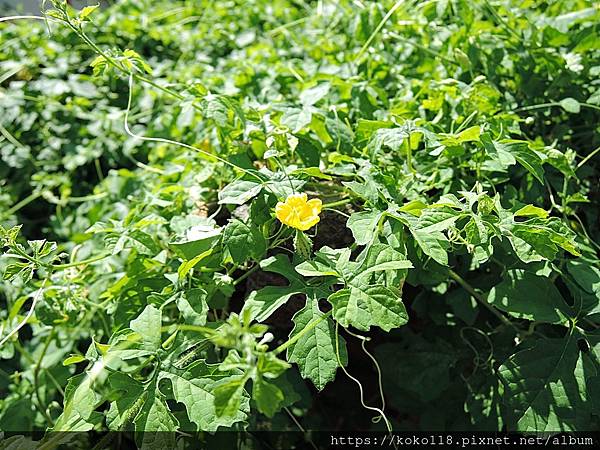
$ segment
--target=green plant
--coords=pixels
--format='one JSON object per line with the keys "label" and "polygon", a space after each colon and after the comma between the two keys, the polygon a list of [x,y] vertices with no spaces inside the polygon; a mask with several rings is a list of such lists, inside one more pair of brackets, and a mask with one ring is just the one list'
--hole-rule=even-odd
{"label": "green plant", "polygon": [[[188,2],[169,8],[148,2],[121,2],[103,11],[90,8],[77,12],[58,0],[46,14],[47,24],[3,24],[1,108],[6,111],[0,168],[0,237],[3,248],[2,320],[0,430],[116,430],[133,432],[138,444],[173,447],[177,431],[200,432],[208,443],[216,430],[355,428],[438,430],[586,431],[598,426],[600,284],[597,165],[600,99],[595,81],[599,72],[598,8],[588,1],[572,0],[551,3],[499,1],[377,2],[252,2],[217,2],[210,14]],[[49,432],[47,445],[58,445]]]}

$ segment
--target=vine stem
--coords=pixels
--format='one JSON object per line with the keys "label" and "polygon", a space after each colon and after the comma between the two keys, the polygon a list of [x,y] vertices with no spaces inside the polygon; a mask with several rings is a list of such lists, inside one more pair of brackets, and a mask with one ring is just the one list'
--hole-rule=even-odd
{"label": "vine stem", "polygon": [[53,421],[51,417],[47,412],[45,403],[43,402],[40,394],[39,377],[41,366],[42,361],[54,336],[55,329],[51,328],[45,342],[41,353],[35,366],[34,373],[34,380],[35,392],[37,399],[38,403],[43,411],[43,414],[48,422],[49,426],[53,426]]}
{"label": "vine stem", "polygon": [[[561,102],[550,102],[517,108],[512,112],[521,112],[547,108],[549,107],[553,107],[557,106],[562,107]],[[595,105],[583,102],[578,102],[580,106],[585,107],[591,109],[600,110],[600,106]]]}
{"label": "vine stem", "polygon": [[46,283],[49,279],[47,277],[42,283],[41,287],[40,287],[35,295],[30,309],[22,321],[4,338],[0,342],[0,348],[13,336],[18,333],[21,328],[26,325],[28,321],[32,316],[38,301],[41,297]]}
{"label": "vine stem", "polygon": [[576,167],[576,170],[580,168],[584,165],[599,152],[600,152],[600,146],[599,146],[589,154],[580,162],[578,164]]}
{"label": "vine stem", "polygon": [[333,310],[330,310],[322,315],[318,318],[313,320],[306,325],[299,333],[295,335],[287,341],[276,348],[273,352],[277,355],[281,353],[294,344],[301,338],[315,327],[324,320],[328,318],[332,314]]}
{"label": "vine stem", "polygon": [[92,257],[88,259],[64,264],[54,265],[49,266],[50,268],[58,270],[70,268],[88,264],[101,260],[108,257],[113,254],[106,252],[99,255]]}
{"label": "vine stem", "polygon": [[464,289],[470,294],[481,304],[485,307],[494,315],[504,324],[514,329],[519,333],[521,333],[514,324],[502,314],[487,302],[487,300],[479,293],[465,280],[459,275],[451,269],[449,269],[449,274],[451,278],[455,281]]}
{"label": "vine stem", "polygon": [[322,208],[326,209],[327,208],[332,208],[337,206],[341,206],[352,202],[352,199],[350,198],[346,198],[348,199],[344,199],[337,201],[333,202],[324,204],[323,203]]}
{"label": "vine stem", "polygon": [[16,16],[12,16],[4,17],[0,18],[0,22],[15,20],[29,19],[30,20],[42,20],[42,21],[46,20],[46,18],[42,16],[28,15],[20,15]]}
{"label": "vine stem", "polygon": [[400,7],[406,0],[399,0],[394,4],[382,19],[377,26],[373,32],[362,47],[357,55],[354,59],[356,61],[361,57],[371,44],[372,42],[383,27],[390,18]]}
{"label": "vine stem", "polygon": [[127,109],[125,111],[124,126],[126,133],[132,137],[139,139],[143,141],[164,143],[178,146],[192,150],[201,154],[209,158],[213,158],[225,164],[241,171],[260,181],[260,183],[264,185],[264,180],[260,177],[251,171],[235,164],[217,155],[211,153],[199,148],[177,141],[165,138],[161,138],[142,136],[134,133],[130,130],[128,122],[131,108],[133,93],[133,81],[135,77],[134,72],[129,72],[129,89]]}
{"label": "vine stem", "polygon": [[233,282],[234,287],[247,278],[255,272],[260,268],[260,264],[255,264],[254,266],[249,269],[243,274]]}
{"label": "vine stem", "polygon": [[7,217],[15,213],[21,209],[37,199],[42,196],[42,192],[34,192],[14,205],[10,208],[4,212],[3,217]]}

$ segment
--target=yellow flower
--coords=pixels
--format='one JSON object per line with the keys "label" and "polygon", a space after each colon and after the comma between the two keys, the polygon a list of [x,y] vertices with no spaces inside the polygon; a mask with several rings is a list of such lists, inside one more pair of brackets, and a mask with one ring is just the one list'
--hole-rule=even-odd
{"label": "yellow flower", "polygon": [[321,200],[316,198],[307,201],[307,194],[304,193],[300,194],[293,194],[288,196],[285,202],[278,202],[275,209],[277,218],[284,224],[302,231],[305,231],[317,224],[320,220],[319,216],[322,206]]}

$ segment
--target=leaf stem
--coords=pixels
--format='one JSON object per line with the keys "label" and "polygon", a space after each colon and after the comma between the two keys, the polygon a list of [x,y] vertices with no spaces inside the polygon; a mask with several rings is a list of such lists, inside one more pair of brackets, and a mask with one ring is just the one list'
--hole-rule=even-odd
{"label": "leaf stem", "polygon": [[584,165],[599,152],[600,152],[600,146],[599,146],[589,154],[580,162],[578,164],[576,167],[576,171]]}
{"label": "leaf stem", "polygon": [[50,265],[49,267],[53,269],[59,270],[89,264],[103,259],[108,257],[113,254],[106,252],[101,254],[94,257],[89,258],[85,260],[77,261],[69,263],[56,265]]}
{"label": "leaf stem", "polygon": [[464,289],[470,294],[481,304],[485,307],[494,315],[504,324],[514,329],[519,333],[519,331],[514,324],[496,309],[488,303],[486,299],[479,293],[465,280],[459,275],[451,269],[449,269],[449,274],[451,278],[455,281]]}
{"label": "leaf stem", "polygon": [[337,206],[341,206],[352,202],[352,200],[351,198],[347,198],[341,200],[329,203],[323,204],[322,207],[323,209],[332,208]]}
{"label": "leaf stem", "polygon": [[1,218],[7,217],[15,213],[32,202],[39,198],[43,194],[40,192],[34,192],[28,196],[20,201],[4,212]]}
{"label": "leaf stem", "polygon": [[51,417],[46,410],[46,406],[42,400],[40,393],[39,379],[39,375],[42,361],[54,336],[55,329],[52,327],[47,337],[40,355],[35,366],[34,371],[34,391],[37,398],[38,403],[43,414],[47,421],[49,426],[53,426],[53,421]]}
{"label": "leaf stem", "polygon": [[249,269],[242,275],[233,282],[234,287],[235,286],[237,285],[248,277],[255,272],[260,268],[260,264],[255,264],[254,266]]}
{"label": "leaf stem", "polygon": [[295,335],[290,339],[276,348],[273,352],[277,355],[281,353],[294,344],[302,337],[314,328],[320,323],[327,318],[332,314],[333,310],[330,310],[319,317],[313,320],[306,325],[299,333]]}

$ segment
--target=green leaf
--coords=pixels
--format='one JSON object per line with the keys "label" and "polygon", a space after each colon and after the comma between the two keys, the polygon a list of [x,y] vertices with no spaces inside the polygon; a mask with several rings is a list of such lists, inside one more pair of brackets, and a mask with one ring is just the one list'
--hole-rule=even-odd
{"label": "green leaf", "polygon": [[315,276],[334,276],[339,277],[338,272],[333,269],[328,265],[320,261],[310,260],[311,261],[306,261],[296,266],[295,269],[298,273],[304,276],[310,277]]}
{"label": "green leaf", "polygon": [[405,256],[388,245],[384,244],[375,244],[368,248],[366,259],[357,271],[357,275],[365,275],[375,272],[391,270],[394,271],[413,268],[411,261],[407,260]]}
{"label": "green leaf", "polygon": [[83,355],[71,355],[62,362],[63,366],[66,366],[79,363],[87,360],[86,359]]}
{"label": "green leaf", "polygon": [[377,129],[371,138],[368,146],[372,153],[373,154],[379,151],[384,147],[389,147],[394,153],[400,150],[405,139],[409,138],[409,133],[407,127],[400,127],[398,128],[383,128]]}
{"label": "green leaf", "polygon": [[92,388],[92,377],[86,372],[70,377],[65,390],[63,411],[56,421],[50,431],[90,431],[94,425],[88,422],[97,404],[99,397]]}
{"label": "green leaf", "polygon": [[181,293],[177,297],[176,303],[179,310],[187,323],[189,324],[202,326],[206,324],[207,315],[209,308],[206,300],[207,294],[205,290],[201,288],[194,288]]}
{"label": "green leaf", "polygon": [[273,417],[280,409],[284,398],[283,392],[275,385],[266,381],[261,377],[253,383],[252,395],[259,411],[269,417]]}
{"label": "green leaf", "polygon": [[179,256],[187,261],[195,261],[192,263],[188,264],[185,270],[181,269],[184,272],[190,269],[202,259],[210,255],[210,253],[208,253],[221,236],[222,229],[211,226],[198,225],[189,229],[186,234],[186,239],[176,242],[171,242],[169,245]]}
{"label": "green leaf", "polygon": [[328,93],[330,88],[330,83],[322,83],[313,87],[306,89],[299,95],[299,99],[302,104],[307,106],[311,106],[315,104],[325,97]]}
{"label": "green leaf", "polygon": [[242,402],[241,398],[237,409],[230,414],[217,414],[213,390],[217,382],[226,383],[232,379],[225,374],[219,377],[214,368],[212,369],[203,362],[199,362],[182,372],[160,371],[159,380],[168,379],[172,385],[173,395],[175,400],[184,404],[190,420],[195,423],[200,431],[215,432],[220,427],[228,427],[247,418],[248,402]]}
{"label": "green leaf", "polygon": [[572,113],[579,113],[581,109],[580,103],[575,99],[570,97],[566,98],[565,98],[559,102],[561,107],[566,111]]}
{"label": "green leaf", "polygon": [[262,184],[256,182],[243,180],[236,180],[228,185],[218,193],[219,204],[229,204],[242,205],[258,195],[262,189]]}
{"label": "green leaf", "polygon": [[247,376],[238,376],[222,380],[215,385],[213,390],[214,398],[214,406],[217,417],[234,417],[238,414],[244,394],[244,386],[247,380]]}
{"label": "green leaf", "polygon": [[[177,279],[184,280],[187,275],[203,260],[210,256],[214,253],[212,248],[201,253],[189,260],[183,261],[179,267],[177,273]],[[191,247],[187,247],[187,250],[190,250]]]}
{"label": "green leaf", "polygon": [[95,5],[92,5],[84,7],[79,13],[79,19],[84,20],[89,20],[89,16],[99,7],[99,4]]}
{"label": "green leaf", "polygon": [[576,333],[570,332],[564,339],[541,339],[532,347],[521,351],[510,357],[499,369],[499,375],[505,386],[504,400],[517,430],[526,432],[571,431],[588,429],[589,425],[591,405],[587,385],[587,380],[598,373],[587,356],[579,351]]}
{"label": "green leaf", "polygon": [[[306,305],[293,316],[294,327],[288,339],[292,339],[299,334],[303,333],[299,339],[287,349],[287,360],[298,365],[302,377],[310,379],[318,390],[322,390],[326,384],[334,379],[339,366],[336,349],[336,335],[334,323],[320,310],[317,299],[307,299]],[[347,357],[346,344],[343,337],[338,336],[339,353],[340,359],[344,365],[347,364]],[[310,331],[304,332],[308,325],[320,321]]]}
{"label": "green leaf", "polygon": [[253,291],[248,297],[244,305],[244,310],[249,310],[252,319],[257,321],[262,322],[269,318],[277,309],[287,302],[292,295],[302,293],[301,288],[294,289],[287,287],[268,286],[257,291]]}
{"label": "green leaf", "polygon": [[114,372],[108,377],[109,384],[112,390],[109,399],[113,400],[106,416],[107,424],[110,430],[119,431],[132,422],[140,411],[146,399],[146,395],[143,385],[128,375],[120,372]]}
{"label": "green leaf", "polygon": [[456,137],[457,143],[461,144],[465,142],[478,141],[481,133],[481,127],[478,125],[466,129],[459,133]]}
{"label": "green leaf", "polygon": [[175,416],[170,412],[162,394],[154,389],[148,392],[147,398],[134,420],[136,433],[136,443],[143,448],[175,448],[175,431],[178,429],[179,423]]}
{"label": "green leaf", "polygon": [[544,171],[541,158],[533,151],[529,147],[527,143],[516,142],[518,143],[510,143],[505,145],[505,147],[525,169],[527,169],[543,186],[544,182]]}
{"label": "green leaf", "polygon": [[239,265],[245,262],[250,258],[259,259],[263,256],[267,248],[267,243],[264,237],[260,231],[256,226],[250,226],[237,219],[232,219],[223,230],[223,244],[230,254],[234,262]]}
{"label": "green leaf", "polygon": [[399,210],[400,211],[410,214],[416,217],[418,217],[422,214],[422,210],[426,208],[427,206],[426,204],[420,201],[416,200],[407,203],[400,207]]}
{"label": "green leaf", "polygon": [[284,113],[281,118],[281,124],[288,127],[294,133],[298,132],[311,123],[312,118],[312,114],[309,108],[288,108]]}
{"label": "green leaf", "polygon": [[365,245],[371,241],[374,233],[382,216],[382,212],[373,210],[375,211],[365,211],[354,213],[351,215],[347,222],[347,226],[351,231],[355,240],[357,245]]}
{"label": "green leaf", "polygon": [[492,288],[487,301],[497,308],[507,312],[514,317],[542,322],[568,324],[568,319],[564,312],[567,306],[557,288],[545,277],[541,277],[521,269],[514,269],[506,272],[502,282]]}
{"label": "green leaf", "polygon": [[142,336],[143,341],[149,350],[156,350],[160,347],[161,341],[161,337],[162,315],[160,310],[151,305],[147,305],[140,315],[135,319],[130,322],[130,329]]}
{"label": "green leaf", "polygon": [[431,233],[422,232],[419,230],[411,230],[413,236],[415,240],[424,253],[438,263],[444,266],[448,265],[447,240],[441,232]]}
{"label": "green leaf", "polygon": [[408,316],[398,292],[382,285],[374,285],[365,287],[352,286],[341,290],[331,295],[327,300],[333,305],[334,317],[342,326],[347,327],[351,325],[361,330],[368,331],[371,326],[377,326],[386,331],[402,326],[408,321]]}
{"label": "green leaf", "polygon": [[321,299],[326,297],[330,294],[321,285],[307,285],[299,274],[295,271],[288,258],[284,254],[279,254],[261,261],[260,265],[263,270],[280,274],[286,277],[290,283],[288,286],[268,286],[257,291],[253,291],[246,300],[242,311],[250,311],[250,317],[254,320],[261,322],[265,320],[269,317],[280,307],[289,300],[292,295],[297,294],[311,295],[315,292]]}
{"label": "green leaf", "polygon": [[549,213],[545,210],[541,208],[537,207],[533,205],[526,205],[518,210],[518,211],[514,213],[514,217],[536,217],[544,219],[548,217]]}

